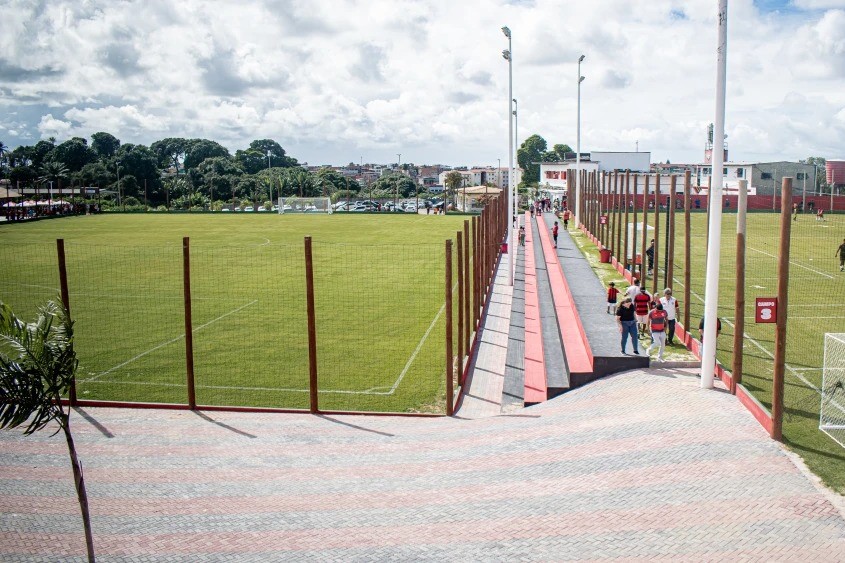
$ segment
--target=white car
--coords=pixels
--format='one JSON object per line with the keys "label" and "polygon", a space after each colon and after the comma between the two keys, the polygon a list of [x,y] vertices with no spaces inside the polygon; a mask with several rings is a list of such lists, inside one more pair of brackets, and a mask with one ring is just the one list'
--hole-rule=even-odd
{"label": "white car", "polygon": [[254,207],[252,206],[248,206],[244,208],[245,213],[246,212],[252,212],[254,211]]}

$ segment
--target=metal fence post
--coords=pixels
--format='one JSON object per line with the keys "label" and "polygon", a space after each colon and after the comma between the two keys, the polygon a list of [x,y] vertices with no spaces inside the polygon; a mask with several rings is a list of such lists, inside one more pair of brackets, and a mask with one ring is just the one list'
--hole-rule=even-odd
{"label": "metal fence post", "polygon": [[[67,314],[68,320],[71,320],[70,307],[66,265],[66,260],[64,244],[64,239],[56,239],[57,249],[59,273],[61,297],[62,302]],[[75,374],[71,380],[69,392],[69,401],[71,406],[76,406],[77,402],[77,398],[76,379]]]}
{"label": "metal fence post", "polygon": [[195,380],[193,350],[192,319],[191,283],[190,274],[190,241],[189,237],[183,237],[183,282],[184,304],[186,357],[187,384],[188,402],[190,409],[196,409]]}
{"label": "metal fence post", "polygon": [[312,238],[308,236],[304,238],[305,255],[306,277],[307,322],[308,340],[309,362],[309,386],[310,404],[309,409],[312,414],[317,413],[319,409],[318,400],[317,344],[316,339],[316,324],[315,303],[313,269]]}

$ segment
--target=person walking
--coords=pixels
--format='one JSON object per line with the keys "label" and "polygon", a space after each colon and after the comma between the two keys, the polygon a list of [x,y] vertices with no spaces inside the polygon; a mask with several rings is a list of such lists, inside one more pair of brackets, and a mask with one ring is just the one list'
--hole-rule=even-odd
{"label": "person walking", "polygon": [[608,314],[613,314],[617,306],[617,298],[619,291],[615,286],[615,282],[610,282],[607,292],[607,310]]}
{"label": "person walking", "polygon": [[552,231],[555,249],[557,247],[559,230],[558,222],[556,220],[552,229]]}
{"label": "person walking", "polygon": [[568,224],[570,217],[570,212],[568,209],[564,209],[563,214],[563,221],[564,229],[568,230]]}
{"label": "person walking", "polygon": [[794,203],[793,206],[793,221],[797,221],[798,219],[798,203]]}
{"label": "person walking", "polygon": [[667,315],[666,319],[667,327],[667,343],[670,345],[674,345],[674,337],[676,320],[679,309],[678,301],[673,297],[671,288],[667,288],[663,290],[664,296],[660,298],[659,302],[662,306]]}
{"label": "person walking", "polygon": [[658,361],[663,361],[663,355],[666,339],[666,320],[667,314],[663,307],[662,303],[658,302],[654,309],[648,315],[648,326],[650,330],[652,338],[652,342],[647,351],[647,355],[650,355],[652,349],[656,344],[658,347]]}
{"label": "person walking", "polygon": [[838,254],[840,262],[840,272],[845,272],[845,239],[843,239],[843,243],[839,246],[836,252]]}
{"label": "person walking", "polygon": [[638,346],[638,336],[633,304],[631,299],[626,297],[619,306],[616,312],[617,322],[621,336],[621,349],[623,354],[626,354],[626,346],[629,335],[632,341],[633,351],[634,355],[639,355]]}
{"label": "person walking", "polygon": [[639,279],[633,278],[633,284],[628,287],[625,292],[625,298],[630,298],[633,302],[633,298],[640,292],[640,283]]}
{"label": "person walking", "polygon": [[652,299],[651,295],[644,289],[640,288],[640,292],[633,299],[635,310],[636,319],[639,326],[638,327],[641,333],[645,334],[647,329],[648,317]]}
{"label": "person walking", "polygon": [[526,231],[524,226],[520,225],[519,229],[518,238],[518,242],[519,246],[525,246]]}

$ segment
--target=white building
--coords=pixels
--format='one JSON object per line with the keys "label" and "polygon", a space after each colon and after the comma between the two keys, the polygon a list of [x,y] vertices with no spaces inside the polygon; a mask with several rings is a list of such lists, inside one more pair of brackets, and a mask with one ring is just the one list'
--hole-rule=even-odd
{"label": "white building", "polygon": [[[647,173],[651,165],[650,152],[631,152],[593,151],[589,153],[581,153],[580,169],[589,173],[596,171],[603,172],[624,171],[628,170],[632,172]],[[546,191],[555,196],[562,195],[567,195],[570,189],[575,190],[574,173],[578,164],[574,156],[561,162],[540,162],[540,171],[539,186],[541,190]]]}
{"label": "white building", "polygon": [[[464,179],[464,186],[467,187],[489,185],[506,189],[509,185],[509,169],[505,167],[499,168],[491,167],[493,168],[474,168],[466,170],[456,170],[444,171],[440,173],[438,178],[439,184],[445,186],[446,182],[446,176],[452,172],[459,172]],[[515,173],[516,183],[519,183],[521,176],[521,169],[515,169]]]}

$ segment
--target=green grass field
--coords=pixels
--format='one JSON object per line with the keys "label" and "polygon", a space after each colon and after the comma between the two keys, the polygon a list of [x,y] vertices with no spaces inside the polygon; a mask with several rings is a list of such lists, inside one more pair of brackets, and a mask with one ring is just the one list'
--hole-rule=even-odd
{"label": "green grass field", "polygon": [[71,312],[76,324],[79,397],[87,399],[179,403],[187,402],[182,253],[182,236],[190,236],[193,345],[198,403],[206,405],[237,405],[288,408],[308,408],[308,353],[303,236],[313,237],[320,409],[443,412],[445,391],[444,316],[444,239],[453,238],[467,217],[454,216],[328,215],[138,215],[76,217],[0,227],[0,297],[29,319],[39,304],[59,294],[55,238],[65,238]]}
{"label": "green grass field", "polygon": [[[845,215],[828,215],[828,222],[817,222],[811,215],[802,215],[792,225],[791,239],[785,392],[784,442],[802,456],[810,468],[835,490],[845,494],[845,449],[819,430],[820,393],[824,355],[824,333],[845,333],[845,273],[839,272],[839,261],[833,254],[845,236]],[[771,408],[775,324],[754,324],[754,298],[777,296],[777,274],[780,214],[751,213],[747,215],[746,293],[743,383],[764,406]],[[718,342],[717,360],[731,370],[735,316],[734,301],[736,282],[736,214],[724,214],[722,224],[722,240],[720,260],[719,311],[723,329]],[[698,337],[697,327],[704,310],[706,241],[706,213],[693,213],[691,232],[691,293],[689,305],[693,336]],[[678,216],[673,289],[675,297],[683,301],[684,245],[683,216],[682,212]],[[606,265],[598,271],[605,282],[616,281],[618,286],[622,276]],[[665,286],[661,246],[657,265],[661,268],[659,290]],[[661,240],[663,240],[665,215],[661,215]],[[647,280],[647,290],[652,291],[652,279]],[[654,225],[652,212],[648,225]]]}

